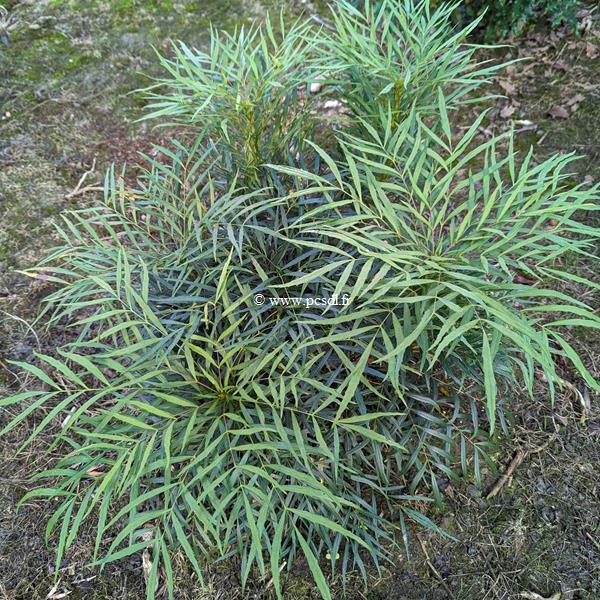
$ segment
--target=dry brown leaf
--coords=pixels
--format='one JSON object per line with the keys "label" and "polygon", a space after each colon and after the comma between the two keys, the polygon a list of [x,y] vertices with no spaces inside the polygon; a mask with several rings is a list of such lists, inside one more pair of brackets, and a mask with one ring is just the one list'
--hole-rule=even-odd
{"label": "dry brown leaf", "polygon": [[516,93],[516,89],[514,85],[509,80],[503,79],[498,79],[498,83],[508,95],[513,95]]}
{"label": "dry brown leaf", "polygon": [[504,107],[503,107],[501,111],[500,112],[500,117],[506,119],[510,117],[516,110],[516,107],[513,105],[508,105]]}
{"label": "dry brown leaf", "polygon": [[[148,548],[143,550],[142,557],[142,567],[144,579],[147,587],[148,586],[149,580],[153,565],[150,555],[150,552]],[[153,531],[146,531],[141,535],[141,539],[145,541],[150,541],[153,537]],[[158,579],[155,583],[156,586],[154,591],[156,591],[156,587],[158,586]]]}
{"label": "dry brown leaf", "polygon": [[560,106],[553,106],[548,112],[549,115],[554,118],[567,119],[569,118],[569,114],[568,112],[564,107]]}
{"label": "dry brown leaf", "polygon": [[58,592],[60,581],[53,586],[46,597],[46,600],[59,600],[65,598],[73,592],[66,590],[68,591]]}
{"label": "dry brown leaf", "polygon": [[491,109],[488,114],[488,118],[490,123],[494,123],[497,119],[501,110],[497,107],[496,107],[492,109]]}
{"label": "dry brown leaf", "polygon": [[578,93],[566,100],[566,105],[568,106],[572,106],[581,102],[585,99],[585,98],[586,97],[579,93]]}
{"label": "dry brown leaf", "polygon": [[535,67],[536,69],[536,65],[533,61],[531,64],[525,66],[521,69],[520,74],[521,76],[526,75],[530,77],[535,75],[534,72]]}
{"label": "dry brown leaf", "polygon": [[150,558],[150,554],[148,550],[144,550],[142,556],[142,564],[144,579],[147,585],[149,580],[149,579],[152,568],[152,562]]}
{"label": "dry brown leaf", "polygon": [[566,72],[570,70],[570,66],[565,62],[562,60],[558,60],[553,64],[553,68],[556,70],[561,70]]}
{"label": "dry brown leaf", "polygon": [[515,274],[513,280],[517,283],[521,285],[535,285],[537,282],[534,280],[526,277],[517,273],[518,274]]}
{"label": "dry brown leaf", "polygon": [[598,56],[599,52],[597,47],[593,44],[589,42],[586,45],[586,54],[588,58],[593,60],[594,59]]}

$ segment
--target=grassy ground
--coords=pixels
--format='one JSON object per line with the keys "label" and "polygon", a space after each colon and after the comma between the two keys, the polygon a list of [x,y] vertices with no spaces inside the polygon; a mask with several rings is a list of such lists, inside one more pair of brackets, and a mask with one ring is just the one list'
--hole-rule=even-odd
{"label": "grassy ground", "polygon": [[[14,28],[0,47],[0,219],[0,396],[26,384],[7,364],[8,359],[28,360],[35,349],[56,347],[65,333],[54,329],[51,336],[40,327],[28,327],[50,285],[46,282],[26,279],[13,271],[34,263],[54,242],[52,223],[64,210],[94,201],[94,191],[68,197],[88,170],[81,187],[96,185],[109,162],[135,162],[137,150],[148,151],[157,134],[133,121],[142,114],[139,99],[127,93],[146,84],[157,64],[151,46],[164,50],[172,37],[199,45],[206,40],[209,22],[231,28],[243,19],[261,18],[269,4],[253,0],[185,1],[131,0],[95,1],[31,0],[5,3]],[[595,404],[567,371],[562,375],[578,389],[567,388],[552,411],[542,389],[536,401],[515,400],[516,435],[504,445],[500,469],[505,470],[515,456],[524,458],[500,493],[487,501],[486,495],[497,479],[489,474],[485,488],[445,486],[445,504],[430,516],[460,539],[456,544],[422,532],[412,540],[413,556],[403,557],[366,591],[350,585],[350,599],[509,599],[527,593],[564,600],[600,598],[600,491],[595,471],[600,459],[600,414],[592,407],[583,420],[581,402]],[[534,143],[537,157],[574,150],[585,157],[577,163],[573,181],[600,177],[600,21],[591,19],[591,30],[582,38],[533,33],[509,53],[532,59],[514,66],[499,83],[509,98],[498,102],[480,135],[515,125],[522,148]],[[17,458],[14,450],[36,424],[29,418],[0,445],[0,599],[58,598],[67,591],[70,599],[145,598],[140,557],[124,560],[101,573],[83,568],[93,542],[92,531],[85,534],[62,566],[59,585],[54,587],[52,542],[45,546],[44,529],[49,507],[43,502],[29,502],[17,514],[15,505],[28,488],[27,477],[52,459],[42,454],[44,441]],[[235,571],[224,565],[210,573],[208,590],[201,593],[183,569],[177,598],[233,599],[239,596]],[[600,376],[599,340],[573,330],[572,335],[588,368]],[[286,586],[289,600],[317,598],[316,593],[302,576],[302,565]],[[264,582],[256,581],[247,598],[268,598]],[[316,12],[315,5],[289,2],[285,10]],[[593,277],[587,262],[573,265],[580,273]]]}

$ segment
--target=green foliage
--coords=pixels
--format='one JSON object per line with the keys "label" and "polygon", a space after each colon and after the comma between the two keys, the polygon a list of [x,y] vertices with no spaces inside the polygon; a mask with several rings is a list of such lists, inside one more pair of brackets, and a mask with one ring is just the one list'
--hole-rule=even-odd
{"label": "green foliage", "polygon": [[[482,34],[485,41],[492,42],[506,37],[509,33],[520,34],[528,27],[533,25],[543,17],[548,21],[551,27],[555,28],[566,22],[575,31],[577,27],[576,13],[580,5],[579,0],[464,0],[458,3],[453,0],[432,0],[428,2],[421,0],[401,0],[397,5],[404,5],[404,11],[427,10],[429,6],[448,13],[454,23],[459,23]],[[377,14],[387,0],[354,0],[351,4],[366,12],[370,10]]]}
{"label": "green foliage", "polygon": [[469,21],[477,16],[484,15],[482,24],[485,39],[494,40],[504,37],[511,32],[517,34],[522,33],[526,27],[533,24],[541,17],[545,17],[552,27],[557,27],[563,23],[569,24],[575,30],[577,25],[575,16],[579,5],[578,0],[497,0],[490,2],[479,0],[470,0],[461,5],[459,11],[463,21]]}
{"label": "green foliage", "polygon": [[239,175],[246,185],[268,184],[261,166],[267,162],[295,163],[296,157],[303,150],[304,138],[310,137],[313,126],[311,115],[311,95],[299,98],[299,89],[312,79],[306,67],[309,54],[315,42],[309,34],[309,25],[294,24],[288,30],[281,15],[277,31],[268,17],[263,27],[242,28],[233,34],[211,30],[210,52],[188,48],[182,41],[173,47],[174,57],[170,59],[159,56],[161,64],[169,76],[146,90],[151,111],[145,118],[167,117],[176,123],[190,124],[199,131],[201,138],[208,137],[214,146],[214,157],[218,175],[227,179]]}
{"label": "green foliage", "polygon": [[437,11],[431,11],[428,0],[392,2],[386,0],[377,3],[366,2],[362,11],[345,2],[333,9],[334,31],[325,37],[315,67],[334,84],[333,93],[340,93],[355,116],[377,124],[390,112],[396,125],[405,118],[415,103],[423,115],[437,113],[438,90],[444,91],[449,109],[465,103],[482,101],[473,92],[501,66],[474,62],[477,45],[466,45],[467,38],[478,25],[479,18],[460,31],[456,31],[451,19],[457,3],[442,5]]}
{"label": "green foliage", "polygon": [[[59,499],[46,536],[57,535],[57,569],[85,520],[97,523],[95,565],[147,550],[152,561],[147,590],[152,598],[159,576],[174,597],[173,554],[183,554],[202,580],[204,561],[238,557],[243,586],[254,573],[272,579],[277,595],[283,598],[284,572],[303,556],[324,599],[331,597],[324,569],[367,572],[368,562],[379,570],[399,539],[406,539],[408,520],[440,531],[415,508],[415,501],[440,500],[439,478],[479,477],[482,460],[494,467],[490,453],[506,424],[511,390],[521,385],[530,392],[543,373],[552,394],[559,381],[554,360],[567,359],[592,389],[600,389],[562,333],[563,326],[600,327],[600,320],[587,304],[552,288],[553,280],[599,287],[561,267],[568,254],[591,255],[599,233],[579,217],[597,208],[600,188],[566,185],[571,156],[558,156],[536,165],[530,155],[518,159],[509,133],[478,144],[475,136],[484,114],[458,139],[451,130],[452,108],[467,99],[457,86],[472,92],[489,71],[468,71],[471,52],[448,42],[449,29],[431,48],[428,36],[415,34],[414,59],[379,72],[374,66],[384,55],[368,51],[367,35],[350,28],[358,14],[343,4],[329,58],[312,58],[305,73],[294,51],[267,51],[263,45],[276,36],[257,31],[212,44],[216,59],[182,49],[171,69],[175,93],[160,93],[154,113],[187,121],[204,116],[195,144],[161,149],[165,161],[151,160],[132,190],[112,170],[107,174],[103,204],[66,215],[60,232],[65,242],[31,272],[53,281],[57,288],[47,299],[50,326],[65,323],[75,328],[74,340],[51,356],[38,354],[35,364],[18,364],[40,382],[36,388],[0,401],[0,407],[20,407],[0,433],[5,434],[41,407],[44,414],[23,448],[52,426],[57,463],[36,478],[47,482],[25,496]],[[307,119],[300,84],[329,69],[341,100],[355,111],[352,125],[336,133],[336,152],[302,141],[317,163],[309,169],[294,157],[298,137],[283,138],[282,106],[290,106],[299,120]],[[246,147],[239,99],[243,88],[265,122],[256,130],[278,142]],[[407,31],[432,31],[448,16],[423,8],[404,14]],[[387,82],[417,72],[412,100],[394,109]],[[272,305],[268,298],[340,298],[347,293],[350,303]],[[342,56],[342,32],[366,51]],[[323,35],[301,27],[293,30],[312,48]],[[244,84],[209,83],[219,67]],[[379,99],[370,107],[365,100],[376,87]],[[275,68],[274,55],[291,68]],[[219,158],[231,156],[228,173]],[[260,81],[281,82],[258,90]],[[400,16],[390,1],[387,14]]]}

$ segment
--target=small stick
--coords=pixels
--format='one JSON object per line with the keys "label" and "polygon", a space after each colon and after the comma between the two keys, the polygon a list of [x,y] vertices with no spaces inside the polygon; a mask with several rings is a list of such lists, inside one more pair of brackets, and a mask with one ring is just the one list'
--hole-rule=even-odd
{"label": "small stick", "polygon": [[507,469],[498,480],[486,497],[487,501],[496,496],[507,483],[513,473],[523,461],[528,453],[520,449],[509,464]]}
{"label": "small stick", "polygon": [[561,592],[557,592],[550,597],[546,598],[534,592],[525,591],[520,593],[519,596],[528,600],[560,600],[562,596]]}
{"label": "small stick", "polygon": [[29,482],[31,480],[25,479],[14,479],[0,477],[0,484],[5,485],[9,485],[18,486],[25,483]]}
{"label": "small stick", "polygon": [[543,444],[540,446],[527,451],[520,448],[509,464],[506,470],[493,487],[486,497],[486,500],[489,500],[496,496],[506,484],[514,472],[528,455],[538,453],[544,450],[556,437],[556,432]]}
{"label": "small stick", "polygon": [[32,326],[23,319],[17,316],[11,314],[1,309],[0,312],[4,314],[8,317],[17,321],[25,325],[30,332],[34,335],[39,350],[41,350],[41,346],[39,338]]}
{"label": "small stick", "polygon": [[[589,404],[589,393],[588,395],[588,399],[587,403],[584,395],[575,385],[568,381],[562,378],[557,377],[557,381],[565,387],[574,393],[574,394],[579,400],[582,407],[582,411],[581,422],[584,423],[588,416],[591,408]],[[547,379],[545,375],[542,375],[542,380],[547,382]],[[587,389],[584,391],[587,392]]]}
{"label": "small stick", "polygon": [[424,543],[419,537],[418,539],[426,559],[426,563],[429,569],[442,585],[448,595],[448,597],[454,600],[455,597],[450,588],[435,567],[432,563],[429,556]]}
{"label": "small stick", "polygon": [[67,199],[86,191],[92,191],[92,186],[88,186],[82,189],[81,187],[86,178],[91,175],[95,172],[96,162],[96,158],[94,158],[92,164],[91,169],[83,173],[79,181],[73,191],[66,195],[65,196]]}
{"label": "small stick", "polygon": [[539,140],[537,140],[536,145],[537,145],[541,144],[546,137],[547,137],[548,133],[549,132],[545,132]]}
{"label": "small stick", "polygon": [[[269,590],[269,589],[273,584],[273,578],[271,577],[264,590],[265,591]],[[284,561],[280,567],[279,569],[279,573],[281,573],[286,566],[287,565],[287,561]]]}
{"label": "small stick", "polygon": [[596,540],[594,538],[590,533],[586,531],[585,534],[595,546],[599,551],[600,549],[600,543]]}
{"label": "small stick", "polygon": [[103,191],[105,187],[99,186],[95,186],[91,185],[80,189],[76,189],[64,196],[67,200],[75,196],[89,192],[94,192]]}

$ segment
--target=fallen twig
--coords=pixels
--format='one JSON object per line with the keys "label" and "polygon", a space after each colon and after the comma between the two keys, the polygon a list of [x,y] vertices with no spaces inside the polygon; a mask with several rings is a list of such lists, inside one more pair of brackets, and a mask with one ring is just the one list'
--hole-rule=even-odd
{"label": "fallen twig", "polygon": [[441,584],[450,598],[454,600],[455,596],[450,588],[432,563],[423,541],[424,540],[418,539],[426,560],[426,564],[432,573]]}
{"label": "fallen twig", "polygon": [[520,597],[525,598],[529,600],[560,600],[562,596],[561,592],[557,592],[551,596],[546,598],[534,592],[527,591],[519,593]]}
{"label": "fallen twig", "polygon": [[0,312],[8,317],[17,321],[25,325],[30,332],[32,333],[36,340],[38,350],[41,350],[41,346],[39,338],[32,326],[23,319],[17,316],[11,314],[1,309]]}
{"label": "fallen twig", "polygon": [[95,172],[96,163],[96,159],[94,158],[91,168],[88,171],[84,172],[73,191],[65,195],[65,198],[69,199],[77,195],[90,191],[100,191],[104,189],[99,186],[87,186],[84,188],[81,187],[86,178],[91,175]]}
{"label": "fallen twig", "polygon": [[[264,590],[266,592],[273,584],[273,578],[271,577]],[[280,567],[279,569],[279,573],[281,573],[286,566],[287,565],[287,561],[284,561]]]}
{"label": "fallen twig", "polygon": [[493,498],[499,493],[509,480],[514,472],[528,455],[541,452],[556,438],[556,434],[553,434],[545,443],[538,447],[528,450],[519,449],[509,464],[505,472],[501,476],[486,497],[487,501]]}
{"label": "fallen twig", "polygon": [[75,196],[86,193],[91,192],[95,192],[102,191],[105,189],[101,186],[97,186],[91,185],[80,189],[76,189],[64,196],[67,200]]}
{"label": "fallen twig", "polygon": [[0,484],[9,486],[10,485],[15,486],[19,486],[23,484],[27,483],[31,480],[27,479],[23,479],[7,478],[0,477]]}
{"label": "fallen twig", "polygon": [[502,489],[510,478],[513,473],[524,460],[528,453],[520,449],[514,456],[506,470],[498,480],[486,497],[487,501],[496,496]]}
{"label": "fallen twig", "polygon": [[[579,400],[582,407],[582,411],[581,422],[584,423],[588,416],[592,406],[589,405],[589,393],[588,395],[588,399],[587,403],[584,395],[574,384],[562,378],[557,377],[558,382],[568,389],[568,390],[572,391]],[[546,382],[548,381],[545,375],[542,375],[542,380]]]}
{"label": "fallen twig", "polygon": [[585,534],[587,538],[592,542],[597,549],[598,550],[600,550],[600,544],[590,533],[586,531]]}

